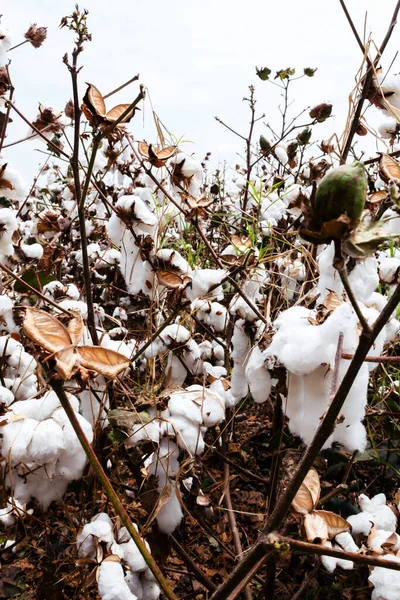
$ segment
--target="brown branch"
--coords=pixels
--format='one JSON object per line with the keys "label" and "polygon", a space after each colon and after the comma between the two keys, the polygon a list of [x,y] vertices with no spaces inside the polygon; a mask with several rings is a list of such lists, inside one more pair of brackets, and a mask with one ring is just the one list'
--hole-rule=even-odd
{"label": "brown branch", "polygon": [[32,130],[36,132],[36,134],[40,136],[56,153],[62,155],[70,161],[70,156],[66,153],[59,147],[50,140],[35,126],[19,111],[13,102],[9,99],[4,102],[13,109],[28,126],[32,128]]}
{"label": "brown branch", "polygon": [[[391,357],[385,356],[366,356],[364,360],[365,360],[365,362],[388,363],[399,363],[400,361],[400,356],[395,356]],[[342,353],[342,358],[346,359],[347,360],[351,360],[354,358],[354,354]]]}
{"label": "brown branch", "polygon": [[389,41],[397,21],[398,13],[400,9],[400,0],[399,0],[396,5],[390,24],[384,39],[374,60],[372,65],[368,67],[368,70],[363,83],[361,94],[353,118],[350,129],[342,155],[341,162],[345,163],[352,145],[354,136],[358,127],[359,121],[365,100],[366,100],[374,77],[374,71]]}

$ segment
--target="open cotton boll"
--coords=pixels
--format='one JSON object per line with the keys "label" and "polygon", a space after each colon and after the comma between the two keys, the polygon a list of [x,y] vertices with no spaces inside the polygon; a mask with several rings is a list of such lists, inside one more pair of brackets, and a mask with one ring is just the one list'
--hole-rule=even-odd
{"label": "open cotton boll", "polygon": [[318,294],[318,303],[322,303],[327,295],[332,291],[333,291],[340,297],[343,291],[343,286],[341,282],[338,270],[333,267],[334,251],[334,245],[333,242],[325,248],[318,256],[317,260],[320,274],[318,279],[318,283],[316,289],[316,294]]}
{"label": "open cotton boll", "polygon": [[202,399],[201,410],[201,414],[203,419],[203,423],[205,427],[213,427],[218,424],[222,422],[225,418],[225,406],[224,397],[215,392],[211,394],[208,390],[204,390],[204,395]]}
{"label": "open cotton boll", "polygon": [[109,561],[103,561],[98,568],[98,590],[102,600],[138,600],[136,595],[130,591],[129,587],[124,578],[124,571],[122,566],[119,562]]}
{"label": "open cotton boll", "polygon": [[[28,194],[28,190],[26,185],[18,171],[17,171],[11,167],[8,161],[0,159],[0,168],[2,171],[2,177],[1,196],[11,200],[24,201]],[[0,215],[1,223],[3,218],[11,224],[15,218],[16,212],[8,208],[0,209]],[[15,221],[15,229],[17,229],[17,224]],[[5,216],[7,215],[12,215],[12,217]]]}
{"label": "open cotton boll", "polygon": [[400,234],[400,217],[396,211],[392,209],[387,209],[382,216],[382,221],[383,221],[382,225],[383,229],[389,233],[389,234],[396,235]]}
{"label": "open cotton boll", "polygon": [[164,504],[158,513],[156,519],[160,531],[166,534],[171,534],[181,522],[183,515],[181,504],[177,496],[175,482],[171,481],[170,483],[171,487],[171,495],[166,504]]}
{"label": "open cotton boll", "polygon": [[[0,208],[0,227],[1,231],[0,242],[0,256],[4,258],[5,257],[14,255],[14,250],[12,241],[12,237],[14,233],[18,227],[18,223],[16,218],[16,214],[14,210],[7,208]],[[2,195],[4,190],[2,189]]]}
{"label": "open cotton boll", "polygon": [[251,352],[249,359],[245,368],[246,378],[253,398],[256,403],[263,403],[268,399],[271,392],[271,376],[264,363],[265,358],[257,345]]}
{"label": "open cotton boll", "polygon": [[182,416],[171,416],[169,420],[169,434],[175,436],[179,447],[186,450],[192,455],[196,454],[199,455],[203,453],[205,447],[200,425]]}
{"label": "open cotton boll", "polygon": [[370,499],[365,494],[361,494],[358,499],[359,505],[362,510],[372,522],[378,530],[384,530],[388,532],[395,532],[397,524],[397,519],[390,507],[386,505],[386,498],[384,494],[379,494]]}
{"label": "open cotton boll", "polygon": [[11,465],[16,465],[22,462],[23,463],[31,462],[28,448],[38,423],[35,419],[30,418],[27,418],[12,422],[0,427],[0,431],[3,436],[3,440],[1,452],[3,456],[7,458]]}
{"label": "open cotton boll", "polygon": [[36,427],[30,443],[28,449],[31,459],[34,463],[43,464],[48,462],[57,460],[61,452],[65,447],[64,435],[61,426],[52,419],[47,419],[38,423]]}
{"label": "open cotton boll", "polygon": [[[115,553],[122,557],[128,565],[133,571],[141,571],[145,570],[146,566],[146,562],[140,552],[133,539],[130,538],[128,541],[119,543],[118,545],[119,547]],[[122,556],[118,553],[122,551]],[[149,547],[146,543],[147,549],[149,549]]]}
{"label": "open cotton boll", "polygon": [[[389,74],[381,72],[376,74],[376,76],[383,94],[388,96],[387,99],[390,105],[400,110],[400,78],[398,74]],[[384,114],[391,114],[388,109],[383,109]]]}
{"label": "open cotton boll", "polygon": [[[348,560],[341,559],[329,556],[321,555],[321,561],[323,565],[328,571],[328,572],[333,573],[337,567],[342,568],[346,570],[352,570],[354,566],[354,563]],[[323,545],[329,548],[342,549],[337,546],[333,546],[330,541],[326,541]]]}
{"label": "open cotton boll", "polygon": [[[400,596],[400,571],[395,571],[387,569],[383,567],[374,567],[368,579],[373,585],[374,589],[371,596],[371,600],[397,600]],[[386,560],[400,562],[400,557],[392,554],[388,554],[381,557]]]}
{"label": "open cotton boll", "polygon": [[238,399],[244,398],[248,392],[248,385],[245,372],[246,362],[249,356],[251,348],[250,340],[246,334],[244,329],[245,323],[244,319],[240,319],[235,322],[234,332],[233,333],[231,342],[232,346],[231,359],[233,360],[234,364],[231,375],[231,392],[234,397]]}
{"label": "open cotton boll", "polygon": [[188,372],[181,360],[171,352],[168,357],[166,368],[167,379],[170,385],[182,386],[186,379]]}
{"label": "open cotton boll", "polygon": [[365,536],[368,536],[373,525],[373,523],[369,514],[364,512],[359,513],[354,515],[351,515],[346,519],[352,527],[352,531],[353,535],[361,534]]}
{"label": "open cotton boll", "polygon": [[142,588],[142,598],[138,600],[157,600],[160,595],[160,588],[157,583],[151,571],[147,568],[144,572],[141,578]]}
{"label": "open cotton boll", "polygon": [[80,313],[83,319],[87,318],[88,311],[86,302],[81,301],[77,300],[62,300],[62,301],[58,303],[60,307],[66,309],[64,310],[73,311],[71,312],[76,311]]}
{"label": "open cotton boll", "polygon": [[18,333],[18,328],[15,323],[13,315],[13,305],[12,301],[9,297],[5,295],[0,295],[0,317],[2,317],[0,325],[0,331],[6,331],[9,333]]}
{"label": "open cotton boll", "polygon": [[158,259],[174,267],[182,274],[191,275],[192,270],[189,264],[181,255],[178,251],[171,249],[161,249],[157,251],[156,255]]}
{"label": "open cotton boll", "polygon": [[263,198],[261,205],[260,218],[260,223],[259,223],[261,231],[266,235],[270,235],[270,228],[277,225],[286,212],[286,206],[276,193],[270,193],[267,197]]}
{"label": "open cotton boll", "polygon": [[386,139],[390,139],[396,135],[398,124],[395,118],[391,117],[388,118],[383,121],[382,121],[378,127],[378,131],[382,138]]}
{"label": "open cotton boll", "polygon": [[0,386],[0,403],[5,405],[6,406],[10,406],[14,401],[14,395],[10,390],[3,386]]}
{"label": "open cotton boll", "polygon": [[221,366],[214,366],[210,363],[206,361],[207,362],[203,362],[203,372],[214,377],[218,379],[222,377],[226,377],[227,376],[227,372],[225,367]]}
{"label": "open cotton boll", "polygon": [[354,294],[358,301],[364,301],[375,291],[379,283],[378,270],[378,264],[375,257],[368,257],[356,264],[356,265],[349,275],[349,281]]}
{"label": "open cotton boll", "polygon": [[218,299],[218,298],[223,292],[222,285],[218,285],[212,292],[209,292],[210,288],[218,283],[226,276],[227,272],[225,269],[197,269],[192,272],[192,281],[185,291],[187,297],[190,301],[194,301],[197,298],[206,297]]}
{"label": "open cotton boll", "polygon": [[187,343],[190,338],[190,332],[183,326],[179,324],[170,324],[160,334],[158,338],[146,349],[145,354],[146,358],[152,358],[163,352],[165,352],[170,345],[174,343],[183,345]]}
{"label": "open cotton boll", "polygon": [[23,244],[21,245],[21,249],[24,253],[26,257],[33,259],[40,259],[43,255],[43,247],[42,245],[38,243],[33,243],[35,244]]}
{"label": "open cotton boll", "polygon": [[148,423],[144,424],[140,423],[133,425],[128,438],[125,442],[126,447],[133,447],[137,445],[140,441],[145,440],[151,440],[158,443],[161,434],[160,425],[158,421],[154,419]]}
{"label": "open cotton boll", "polygon": [[214,330],[214,331],[221,332],[225,330],[227,319],[227,308],[218,302],[212,302],[198,299],[191,304],[192,310],[196,311],[196,317]]}
{"label": "open cotton boll", "polygon": [[97,546],[94,539],[95,537],[100,542],[106,543],[108,548],[114,540],[111,518],[105,513],[98,513],[90,522],[85,524],[85,525],[78,535],[76,540],[79,557],[86,557],[95,558]]}
{"label": "open cotton boll", "polygon": [[339,544],[342,549],[348,552],[356,552],[360,551],[354,540],[352,536],[349,532],[344,532],[340,534],[339,534],[335,537],[335,541]]}
{"label": "open cotton boll", "polygon": [[283,146],[279,145],[277,145],[274,150],[275,155],[278,160],[282,165],[286,165],[288,161],[288,156],[286,150]]}
{"label": "open cotton boll", "polygon": [[[201,411],[199,405],[194,402],[196,395],[189,392],[190,387],[187,391],[177,391],[172,393],[168,404],[168,408],[171,416],[182,416],[194,423],[201,424],[202,420]],[[200,388],[199,395],[202,391],[201,386],[195,386]]]}

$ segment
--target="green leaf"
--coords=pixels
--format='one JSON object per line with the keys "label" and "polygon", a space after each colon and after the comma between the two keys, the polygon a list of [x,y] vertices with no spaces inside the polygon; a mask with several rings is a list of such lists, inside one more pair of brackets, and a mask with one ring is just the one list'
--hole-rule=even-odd
{"label": "green leaf", "polygon": [[309,77],[313,77],[315,73],[317,70],[317,68],[313,69],[308,67],[303,69],[305,75]]}
{"label": "green leaf", "polygon": [[[46,285],[52,281],[55,281],[55,276],[44,273],[38,273],[37,269],[33,268],[25,271],[21,278],[21,279],[27,283],[36,290],[41,291],[44,285]],[[23,284],[18,281],[16,281],[14,285],[14,290],[18,292],[27,292],[27,288]]]}
{"label": "green leaf", "polygon": [[268,80],[271,73],[271,71],[269,68],[265,67],[258,69],[258,67],[256,67],[256,73],[259,78],[264,81]]}

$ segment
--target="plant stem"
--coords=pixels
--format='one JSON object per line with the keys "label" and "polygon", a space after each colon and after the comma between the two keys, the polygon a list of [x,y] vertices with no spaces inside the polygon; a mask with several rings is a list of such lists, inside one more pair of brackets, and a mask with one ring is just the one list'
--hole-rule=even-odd
{"label": "plant stem", "polygon": [[100,482],[108,498],[122,522],[127,529],[144,559],[147,565],[153,574],[161,588],[169,600],[177,600],[173,592],[170,588],[164,576],[160,570],[141,537],[135,528],[119,498],[103,469],[86,436],[70,403],[61,381],[53,377],[49,382],[51,386],[56,393],[85,452],[93,470]]}

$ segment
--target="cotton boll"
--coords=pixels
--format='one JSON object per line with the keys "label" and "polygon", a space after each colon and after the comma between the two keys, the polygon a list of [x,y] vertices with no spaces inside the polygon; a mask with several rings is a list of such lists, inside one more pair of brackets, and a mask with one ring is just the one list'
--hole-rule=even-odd
{"label": "cotton boll", "polygon": [[352,536],[349,532],[344,532],[340,534],[339,534],[335,537],[335,541],[339,544],[342,549],[348,552],[358,552],[359,550],[358,546],[356,545]]}
{"label": "cotton boll", "polygon": [[142,583],[139,576],[136,573],[129,570],[130,571],[126,571],[125,577],[124,579],[130,590],[139,600],[143,600],[143,590]]}
{"label": "cotton boll", "polygon": [[274,152],[276,157],[282,165],[286,165],[288,161],[288,156],[286,150],[283,146],[277,145],[274,150]]}
{"label": "cotton boll", "polygon": [[[368,579],[374,585],[374,589],[372,593],[371,600],[397,600],[400,596],[400,571],[395,571],[387,569],[383,567],[374,567]],[[380,558],[392,561],[400,562],[400,557],[388,554]]]}
{"label": "cotton boll", "polygon": [[209,294],[209,289],[214,285],[219,283],[226,275],[227,271],[223,269],[197,269],[192,272],[192,282],[185,291],[186,295],[190,301],[194,301],[197,298],[209,296],[213,298],[218,298],[218,296],[222,294],[222,286],[220,285],[211,292]]}
{"label": "cotton boll", "polygon": [[373,525],[373,523],[370,519],[370,514],[363,512],[354,515],[350,515],[347,519],[348,522],[351,526],[353,535],[361,534],[365,536],[368,536]]}
{"label": "cotton boll", "polygon": [[2,455],[8,459],[13,466],[21,462],[23,463],[30,462],[29,458],[28,447],[34,434],[38,421],[31,418],[27,418],[12,422],[0,427],[0,430],[3,435]]}
{"label": "cotton boll", "polygon": [[148,423],[144,424],[139,423],[134,425],[131,430],[129,434],[129,438],[125,442],[126,447],[135,447],[140,441],[145,440],[151,440],[158,443],[161,434],[160,427],[158,421],[154,420]]}
{"label": "cotton boll", "polygon": [[183,514],[180,502],[177,496],[174,482],[171,481],[171,495],[167,503],[162,506],[156,517],[157,523],[160,531],[166,534],[171,534],[180,523],[183,517]]}
{"label": "cotton boll", "polygon": [[141,600],[158,600],[161,591],[151,571],[147,568],[143,575],[141,580],[142,584],[143,595]]}
{"label": "cotton boll", "polygon": [[382,226],[389,234],[396,235],[400,234],[400,217],[396,211],[392,209],[387,209],[382,216],[382,220],[383,222]]}
{"label": "cotton boll", "polygon": [[245,397],[248,392],[248,386],[245,374],[245,364],[249,354],[251,347],[250,341],[244,330],[245,321],[242,318],[236,321],[234,330],[231,341],[232,347],[231,357],[234,362],[234,366],[231,375],[231,392],[234,397],[240,399]]}
{"label": "cotton boll", "polygon": [[247,381],[253,398],[256,403],[264,403],[268,398],[271,391],[271,377],[269,371],[265,368],[264,361],[264,356],[257,345],[252,351],[245,370]]}
{"label": "cotton boll", "polygon": [[382,138],[386,139],[390,139],[394,137],[396,135],[397,129],[398,124],[395,118],[391,117],[387,119],[383,121],[382,121],[378,127],[378,131]]}
{"label": "cotton boll", "polygon": [[333,242],[325,248],[319,255],[317,260],[320,274],[316,290],[316,294],[318,294],[318,303],[322,303],[327,295],[332,291],[341,296],[343,288],[338,271],[333,267],[334,251],[334,245]]}
{"label": "cotton boll", "polygon": [[180,416],[171,416],[169,420],[171,427],[171,433],[176,436],[177,442],[180,448],[187,450],[190,454],[196,454],[201,455],[204,451],[204,441],[202,435],[200,426],[185,418]]}
{"label": "cotton boll", "polygon": [[188,393],[177,391],[172,394],[168,403],[168,408],[171,416],[181,416],[194,423],[200,424],[202,421],[201,411],[199,406],[194,402],[192,401],[193,395]]}
{"label": "cotton boll", "polygon": [[49,461],[53,461],[57,459],[61,451],[65,448],[63,432],[59,424],[52,419],[46,419],[37,424],[35,430],[28,448],[31,460],[32,461],[39,464],[43,464]]}
{"label": "cotton boll", "polygon": [[386,498],[384,494],[379,494],[370,499],[365,494],[361,494],[358,499],[360,507],[364,513],[366,513],[368,517],[373,523],[377,529],[384,530],[390,532],[394,532],[397,525],[397,519],[390,507],[386,505]]}
{"label": "cotton boll", "polygon": [[210,363],[206,361],[204,362],[203,363],[203,370],[206,374],[216,378],[218,379],[222,377],[226,377],[227,376],[227,372],[224,366],[214,366]]}
{"label": "cotton boll", "polygon": [[375,291],[379,283],[378,270],[378,264],[375,257],[368,257],[357,264],[350,274],[349,279],[350,284],[355,296],[358,301],[364,301]]}
{"label": "cotton boll", "polygon": [[9,333],[18,333],[18,328],[15,323],[13,315],[13,302],[9,297],[5,295],[0,295],[0,315],[3,319],[1,320],[5,322],[0,323],[0,331],[6,331]]}
{"label": "cotton boll", "polygon": [[98,590],[102,600],[137,600],[137,596],[131,592],[124,578],[124,572],[122,566],[119,562],[109,561],[103,561],[98,568]]}
{"label": "cotton boll", "polygon": [[[338,563],[338,559],[334,557],[330,556],[322,555],[321,557],[321,561],[323,565],[327,570],[330,574],[334,572],[336,568]],[[329,548],[333,548],[331,542],[327,541],[322,545]]]}
{"label": "cotton boll", "polygon": [[12,392],[8,389],[6,387],[0,386],[0,403],[6,405],[4,406],[9,406],[13,403],[14,399],[14,396]]}
{"label": "cotton boll", "polygon": [[129,566],[133,571],[142,571],[147,567],[146,562],[140,552],[133,539],[129,539],[127,542],[119,544],[120,548],[123,552],[123,556],[124,560]]}
{"label": "cotton boll", "polygon": [[38,243],[33,243],[35,244],[23,244],[21,245],[21,249],[24,253],[26,257],[39,260],[43,255],[43,247],[42,245]]}
{"label": "cotton boll", "polygon": [[201,406],[201,413],[203,421],[204,426],[208,428],[213,427],[218,424],[222,422],[225,418],[225,405],[223,397],[216,393],[211,393],[207,390],[205,390]]}
{"label": "cotton boll", "polygon": [[93,538],[97,538],[98,541],[106,543],[107,545],[111,545],[114,540],[111,518],[105,513],[99,513],[88,523],[83,527],[82,531],[78,534],[77,539],[78,557],[87,557],[96,558],[96,545]]}
{"label": "cotton boll", "polygon": [[[13,255],[14,251],[12,240],[13,233],[18,229],[18,223],[15,215],[16,213],[12,209],[6,208],[0,208],[0,226],[1,230],[0,243],[0,256],[5,257]],[[2,188],[2,195],[6,195],[5,192],[5,188]],[[3,173],[1,177],[4,177]]]}
{"label": "cotton boll", "polygon": [[168,384],[171,385],[182,386],[186,379],[188,372],[184,365],[182,363],[177,356],[176,357],[173,353],[169,353],[166,369]]}
{"label": "cotton boll", "polygon": [[72,312],[76,311],[80,313],[83,319],[87,319],[88,308],[87,310],[87,305],[85,302],[76,300],[62,300],[62,301],[58,303],[60,307]]}

